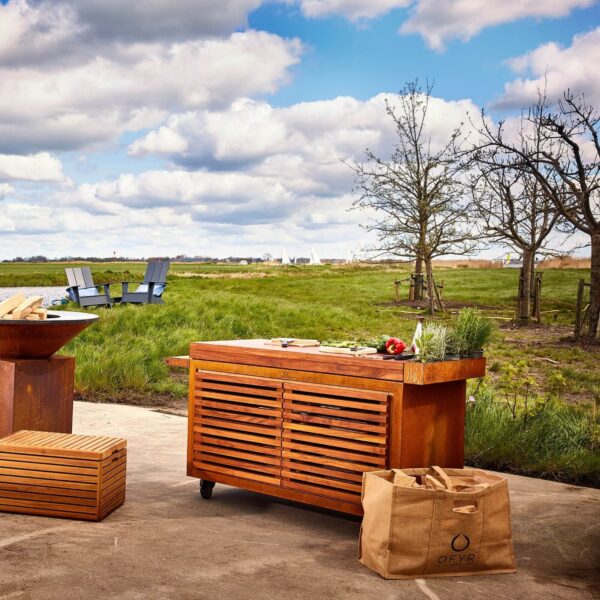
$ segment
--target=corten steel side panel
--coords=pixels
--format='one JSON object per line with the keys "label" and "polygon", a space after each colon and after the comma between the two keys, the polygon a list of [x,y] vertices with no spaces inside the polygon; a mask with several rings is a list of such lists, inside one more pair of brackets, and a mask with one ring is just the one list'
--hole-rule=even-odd
{"label": "corten steel side panel", "polygon": [[466,380],[426,385],[403,385],[402,433],[400,437],[401,449],[401,468],[409,468],[436,465],[443,467],[463,468],[464,464],[464,440],[466,393]]}
{"label": "corten steel side panel", "polygon": [[15,367],[14,362],[4,361],[0,361],[0,438],[13,433],[14,380]]}
{"label": "corten steel side panel", "polygon": [[26,430],[47,431],[63,433],[72,433],[75,358],[63,356],[54,356],[49,359],[32,360],[22,359],[1,362],[13,365],[14,381],[12,398],[8,397],[8,404],[12,404],[12,416],[11,431]]}

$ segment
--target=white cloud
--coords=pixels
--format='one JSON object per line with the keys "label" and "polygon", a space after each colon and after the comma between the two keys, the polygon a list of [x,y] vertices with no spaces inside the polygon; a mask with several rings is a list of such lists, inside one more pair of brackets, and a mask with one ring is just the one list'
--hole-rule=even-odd
{"label": "white cloud", "polygon": [[[133,254],[179,253],[221,255],[270,252],[275,254],[284,245],[290,254],[306,255],[308,246],[315,245],[323,255],[342,256],[348,244],[355,250],[369,238],[359,226],[368,217],[362,212],[347,212],[352,202],[353,173],[341,160],[361,160],[366,145],[385,157],[391,151],[395,137],[393,124],[385,112],[384,101],[386,96],[393,105],[398,100],[394,94],[381,94],[365,101],[345,96],[326,101],[301,103],[285,108],[275,108],[266,103],[244,99],[221,111],[191,111],[174,116],[163,126],[132,145],[136,154],[157,152],[173,161],[172,168],[125,174],[111,180],[86,184],[54,195],[51,200],[53,213],[39,211],[45,218],[9,211],[14,237],[23,232],[51,228],[45,239],[66,230],[73,244],[87,248],[86,253],[106,253],[106,247],[124,252],[131,246]],[[443,143],[468,111],[477,111],[470,101],[449,102],[432,97],[429,115],[434,146]],[[103,231],[97,242],[77,239],[77,227],[84,227],[86,231]],[[157,240],[158,247],[148,250],[149,240]],[[52,248],[52,254],[60,253],[60,244]]]}
{"label": "white cloud", "polygon": [[557,18],[566,16],[575,9],[592,6],[597,0],[512,0],[508,2],[499,2],[495,0],[419,0],[411,16],[401,27],[401,33],[420,33],[432,49],[442,50],[448,41],[454,39],[468,40],[485,28],[515,21],[526,18]]}
{"label": "white cloud", "polygon": [[536,100],[539,89],[546,87],[549,97],[557,98],[568,88],[577,93],[585,93],[588,100],[593,104],[600,105],[600,73],[597,68],[600,63],[600,26],[588,33],[577,35],[573,38],[571,46],[565,48],[555,43],[545,44],[526,54],[509,61],[510,65],[516,73],[522,76],[506,84],[503,94],[495,104],[504,107],[523,107]]}
{"label": "white cloud", "polygon": [[[92,34],[104,39],[117,39],[121,40],[178,39],[194,38],[227,34],[236,29],[246,25],[248,13],[260,6],[262,0],[203,0],[199,4],[198,0],[156,0],[141,2],[124,2],[120,0],[62,0],[76,11],[80,22],[87,25]],[[51,4],[50,0],[46,0],[45,4]]]}
{"label": "white cloud", "polygon": [[86,186],[85,193],[88,203],[91,198],[101,204],[108,202],[130,208],[178,207],[189,215],[192,219],[227,224],[271,223],[286,217],[293,207],[295,197],[281,182],[274,178],[249,175],[245,173],[229,172],[185,171],[181,170],[167,171],[146,171],[138,175],[125,174],[114,180]]}
{"label": "white cloud", "polygon": [[248,13],[260,5],[262,0],[203,0],[201,7],[196,0],[153,0],[149,2],[124,2],[117,0],[11,0],[7,5],[0,4],[0,64],[80,63],[96,54],[106,55],[115,51],[120,44],[130,45],[139,42],[178,42],[230,34],[233,30],[246,26]]}
{"label": "white cloud", "polygon": [[384,14],[395,8],[405,7],[411,4],[413,0],[300,0],[301,10],[305,16],[316,18],[328,16],[335,14],[340,15],[352,20],[357,20],[374,18]]}
{"label": "white cloud", "polygon": [[[157,153],[169,156],[175,162],[186,165],[215,166],[240,166],[258,168],[270,174],[285,168],[288,179],[300,164],[306,163],[311,173],[319,166],[335,165],[347,170],[339,161],[360,158],[366,146],[381,154],[391,151],[394,139],[394,126],[385,111],[385,98],[393,105],[399,100],[395,94],[379,94],[363,102],[351,97],[340,97],[330,100],[300,103],[284,108],[273,108],[268,103],[242,99],[233,103],[229,109],[221,111],[194,111],[172,116],[163,127],[134,142],[129,148],[132,155]],[[430,98],[429,129],[435,143],[444,143],[469,110],[476,111],[476,107],[468,100],[448,102],[438,98]],[[172,152],[172,139],[178,140],[184,149]]]}
{"label": "white cloud", "polygon": [[14,193],[15,190],[14,187],[9,184],[5,183],[0,183],[0,199],[2,199],[10,194]]}
{"label": "white cloud", "polygon": [[0,68],[0,152],[26,152],[38,149],[69,149],[114,140],[125,130],[134,130],[155,125],[173,110],[227,105],[238,96],[271,93],[288,80],[290,67],[298,62],[302,49],[299,40],[287,40],[265,32],[249,31],[232,35],[227,39],[193,41],[171,45],[135,45],[122,49],[118,60],[99,56],[82,65],[61,67],[53,70],[35,66],[18,69]]}
{"label": "white cloud", "polygon": [[0,64],[21,64],[41,60],[45,61],[58,58],[65,48],[83,28],[76,23],[76,15],[72,9],[63,3],[46,4],[42,6],[31,5],[25,0],[11,0],[8,4],[0,5]]}
{"label": "white cloud", "polygon": [[141,156],[147,154],[180,154],[186,151],[188,147],[187,141],[180,135],[172,129],[163,126],[157,130],[149,132],[145,137],[131,144],[129,152],[130,156]]}
{"label": "white cloud", "polygon": [[432,49],[443,50],[447,42],[453,39],[467,41],[485,28],[528,18],[559,18],[567,15],[577,8],[584,8],[594,5],[598,0],[512,0],[505,2],[494,0],[297,0],[304,15],[313,18],[320,18],[333,15],[339,15],[354,21],[376,18],[398,8],[412,7],[410,17],[401,25],[400,32],[406,34],[415,33],[420,34]]}
{"label": "white cloud", "polygon": [[[45,152],[33,155],[25,156],[0,154],[0,180],[17,180],[39,182],[61,182],[65,181],[65,177],[62,171],[62,164],[58,159]],[[2,191],[2,187],[0,187],[0,194]]]}

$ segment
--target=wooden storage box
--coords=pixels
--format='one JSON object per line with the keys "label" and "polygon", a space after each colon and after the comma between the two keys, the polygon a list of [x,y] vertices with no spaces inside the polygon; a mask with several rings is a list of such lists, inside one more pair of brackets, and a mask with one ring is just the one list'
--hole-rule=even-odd
{"label": "wooden storage box", "polygon": [[118,438],[29,431],[20,431],[0,440],[0,511],[54,517],[100,521],[125,502],[127,441]]}

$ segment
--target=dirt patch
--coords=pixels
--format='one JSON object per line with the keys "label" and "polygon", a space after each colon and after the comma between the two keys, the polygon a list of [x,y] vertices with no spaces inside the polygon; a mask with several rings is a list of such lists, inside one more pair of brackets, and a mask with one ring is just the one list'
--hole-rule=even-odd
{"label": "dirt patch", "polygon": [[[523,359],[527,361],[530,372],[540,384],[540,392],[545,391],[545,385],[548,378],[553,372],[568,369],[576,373],[588,373],[593,370],[600,360],[600,344],[573,340],[572,326],[546,325],[533,324],[526,326],[517,326],[513,323],[498,328],[502,333],[502,344],[506,349],[518,348],[518,353],[513,360]],[[573,390],[571,384],[564,389],[561,395],[562,399],[571,403],[588,402],[593,399],[593,393],[586,391]],[[488,368],[488,373],[494,380],[499,374]],[[498,362],[505,363],[511,359],[504,357],[498,357]],[[488,367],[496,362],[496,358],[488,359]],[[570,352],[579,349],[586,351],[584,356],[579,352]]]}
{"label": "dirt patch", "polygon": [[182,416],[187,416],[188,408],[188,399],[170,394],[162,394],[154,392],[150,393],[143,393],[129,390],[121,392],[110,394],[95,393],[91,394],[87,393],[75,393],[75,400],[96,403],[106,403],[123,404],[150,408],[160,412]]}
{"label": "dirt patch", "polygon": [[[458,310],[469,307],[477,308],[483,310],[502,310],[502,308],[500,307],[475,303],[457,301],[441,300],[445,310]],[[403,308],[404,307],[413,308],[419,310],[427,310],[428,306],[426,300],[416,301],[402,300],[399,302],[391,301],[376,303],[374,306]]]}

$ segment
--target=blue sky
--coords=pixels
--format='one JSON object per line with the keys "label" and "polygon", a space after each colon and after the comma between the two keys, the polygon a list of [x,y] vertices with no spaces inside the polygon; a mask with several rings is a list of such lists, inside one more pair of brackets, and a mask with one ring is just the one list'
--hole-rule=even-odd
{"label": "blue sky", "polygon": [[597,0],[524,0],[514,4],[493,0],[156,0],[152,5],[108,0],[0,0],[0,259],[17,255],[111,255],[113,251],[130,256],[264,254],[306,255],[313,246],[324,256],[345,256],[347,248],[358,253],[372,241],[360,226],[368,216],[351,211],[353,177],[343,161],[360,160],[367,145],[385,156],[395,140],[383,106],[409,79],[435,80],[431,136],[440,144],[459,121],[485,107],[497,118],[511,117],[530,101],[546,75],[552,96],[571,86],[600,107],[600,7]]}
{"label": "blue sky", "polygon": [[597,5],[575,11],[566,17],[555,19],[529,18],[483,30],[467,43],[453,40],[444,52],[431,51],[419,35],[398,35],[398,29],[409,10],[400,8],[366,23],[355,23],[341,17],[332,17],[320,20],[305,18],[296,7],[268,4],[250,13],[249,26],[277,33],[284,37],[299,37],[313,50],[294,70],[294,81],[270,99],[273,104],[280,105],[346,95],[364,99],[384,91],[397,91],[406,81],[428,77],[435,81],[436,93],[447,99],[470,98],[482,106],[501,93],[505,83],[514,77],[505,60],[525,53],[549,41],[568,46],[575,34],[586,32],[600,24],[600,9]]}

